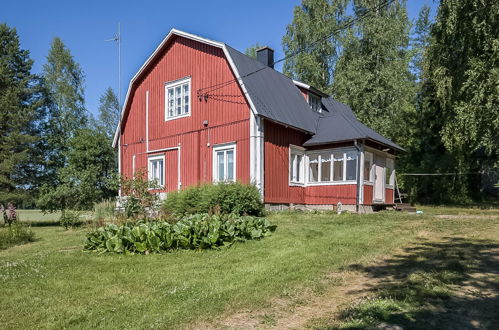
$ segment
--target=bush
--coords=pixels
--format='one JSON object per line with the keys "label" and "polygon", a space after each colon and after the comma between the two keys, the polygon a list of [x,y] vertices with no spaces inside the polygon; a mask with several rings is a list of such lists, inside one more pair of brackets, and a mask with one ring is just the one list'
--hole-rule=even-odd
{"label": "bush", "polygon": [[0,229],[0,249],[4,249],[10,246],[34,241],[34,234],[30,227],[26,225],[24,225],[19,222],[15,222],[6,228]]}
{"label": "bush", "polygon": [[65,210],[62,214],[60,218],[60,224],[65,227],[65,229],[76,227],[82,224],[81,219],[80,221],[80,216],[79,212],[75,211],[71,211]]}
{"label": "bush", "polygon": [[235,242],[262,238],[268,235],[277,228],[266,219],[248,216],[196,214],[182,219],[174,224],[162,221],[144,221],[130,222],[119,226],[112,224],[97,229],[87,234],[85,249],[104,252],[125,253],[139,253],[160,252],[175,249],[205,249],[230,246]]}
{"label": "bush", "polygon": [[182,217],[188,215],[200,213],[221,214],[229,214],[259,216],[263,215],[264,211],[264,207],[260,197],[260,193],[254,185],[235,183],[222,183],[214,185],[204,185],[192,187],[177,192],[169,193],[162,206],[163,213],[172,215],[176,217]]}
{"label": "bush", "polygon": [[122,200],[122,202],[126,218],[143,219],[148,218],[149,214],[157,205],[159,200],[157,194],[151,193],[151,191],[149,190],[159,188],[152,182],[148,181],[146,173],[144,169],[139,169],[135,174],[135,178],[122,178],[121,183],[122,190],[125,197]]}

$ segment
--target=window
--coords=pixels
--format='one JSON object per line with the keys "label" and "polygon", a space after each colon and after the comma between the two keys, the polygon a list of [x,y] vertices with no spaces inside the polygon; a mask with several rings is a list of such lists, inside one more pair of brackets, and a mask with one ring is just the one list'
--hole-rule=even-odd
{"label": "window", "polygon": [[364,166],[363,177],[365,181],[373,182],[372,174],[373,156],[373,154],[369,152],[365,152],[364,155]]}
{"label": "window", "polygon": [[309,158],[309,174],[308,181],[311,182],[318,182],[319,174],[319,155],[315,154],[317,155],[310,155]]}
{"label": "window", "polygon": [[308,102],[312,110],[318,112],[322,112],[321,105],[321,98],[313,94],[309,93],[308,96]]}
{"label": "window", "polygon": [[356,180],[357,176],[357,153],[355,152],[348,152],[344,155],[346,155],[346,180]]}
{"label": "window", "polygon": [[190,78],[186,78],[165,84],[165,120],[167,120],[190,115]]}
{"label": "window", "polygon": [[304,183],[304,170],[303,172],[304,166],[304,153],[302,150],[294,149],[290,147],[290,156],[289,165],[290,183]]}
{"label": "window", "polygon": [[343,166],[344,154],[342,153],[334,153],[333,156],[333,181],[343,181]]}
{"label": "window", "polygon": [[387,158],[386,160],[385,173],[385,180],[386,185],[394,185],[394,160],[390,158]]}
{"label": "window", "polygon": [[328,153],[326,154],[322,154],[320,155],[321,163],[321,172],[320,179],[321,177],[321,182],[327,182],[331,181],[331,155],[332,154]]}
{"label": "window", "polygon": [[152,182],[156,185],[160,187],[164,187],[165,182],[164,177],[165,177],[164,172],[164,166],[165,158],[162,154],[161,156],[157,156],[149,157],[148,162],[148,180]]}
{"label": "window", "polygon": [[218,182],[234,182],[236,178],[236,148],[235,144],[230,144],[226,145],[222,145],[214,148],[213,150],[214,154],[213,159],[213,181]]}

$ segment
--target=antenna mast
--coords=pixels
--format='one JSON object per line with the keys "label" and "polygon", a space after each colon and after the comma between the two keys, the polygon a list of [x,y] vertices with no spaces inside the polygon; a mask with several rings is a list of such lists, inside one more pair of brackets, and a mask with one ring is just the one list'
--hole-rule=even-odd
{"label": "antenna mast", "polygon": [[121,109],[121,103],[122,99],[121,94],[121,34],[120,23],[118,23],[118,30],[117,34],[115,34],[113,38],[105,40],[106,42],[111,41],[117,42],[118,48],[118,96],[119,106]]}

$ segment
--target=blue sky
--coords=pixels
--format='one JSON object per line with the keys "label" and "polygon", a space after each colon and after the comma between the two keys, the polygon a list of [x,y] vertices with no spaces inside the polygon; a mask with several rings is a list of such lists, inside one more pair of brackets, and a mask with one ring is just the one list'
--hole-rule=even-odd
{"label": "blue sky", "polygon": [[[41,72],[52,38],[59,36],[70,50],[75,59],[82,67],[86,76],[86,85],[85,92],[87,109],[93,113],[97,112],[99,98],[109,85],[117,91],[118,79],[117,48],[115,44],[104,40],[112,37],[116,31],[118,22],[121,22],[122,44],[122,91],[123,99],[130,79],[166,35],[171,28],[175,28],[216,40],[224,42],[241,51],[257,42],[262,45],[268,45],[276,50],[276,60],[283,56],[281,41],[287,26],[292,20],[294,6],[300,4],[301,0],[261,0],[245,1],[223,0],[201,1],[152,1],[148,0],[130,1],[126,0],[116,1],[95,0],[81,1],[58,1],[52,0],[37,1],[3,0],[0,13],[0,20],[17,29],[23,49],[29,49],[35,62],[33,72]],[[407,7],[411,19],[416,18],[420,7],[425,3],[433,7],[433,13],[437,5],[433,0],[408,0]]]}

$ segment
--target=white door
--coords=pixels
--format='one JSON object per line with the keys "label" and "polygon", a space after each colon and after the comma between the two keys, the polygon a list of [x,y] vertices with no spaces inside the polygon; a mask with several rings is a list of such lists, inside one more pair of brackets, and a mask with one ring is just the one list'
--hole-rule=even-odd
{"label": "white door", "polygon": [[374,188],[373,198],[373,202],[378,203],[383,203],[385,200],[385,161],[384,157],[382,157],[375,155],[374,165],[375,169]]}

